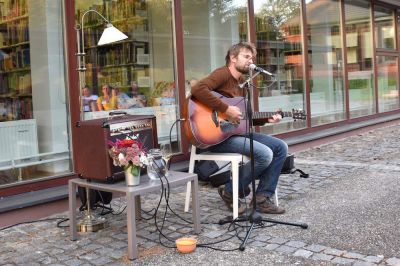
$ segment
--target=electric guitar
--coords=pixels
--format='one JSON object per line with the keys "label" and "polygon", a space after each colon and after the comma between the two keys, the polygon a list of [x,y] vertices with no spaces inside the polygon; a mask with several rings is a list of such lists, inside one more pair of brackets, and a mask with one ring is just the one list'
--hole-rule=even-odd
{"label": "electric guitar", "polygon": [[[219,143],[234,135],[239,135],[248,132],[249,123],[247,122],[247,118],[245,117],[237,124],[230,122],[225,114],[212,109],[194,98],[190,97],[183,111],[185,119],[184,128],[187,137],[194,146],[201,148],[205,148]],[[292,112],[285,112],[281,111],[275,112],[254,112],[252,116],[254,125],[261,125],[267,122],[269,118],[276,114],[279,114],[283,117],[291,117],[296,120],[302,120],[306,119],[305,111],[292,109]],[[216,92],[211,92],[216,96],[222,100],[226,104],[239,107],[243,115],[248,113],[245,110],[247,105],[246,100],[242,97],[227,98]]]}

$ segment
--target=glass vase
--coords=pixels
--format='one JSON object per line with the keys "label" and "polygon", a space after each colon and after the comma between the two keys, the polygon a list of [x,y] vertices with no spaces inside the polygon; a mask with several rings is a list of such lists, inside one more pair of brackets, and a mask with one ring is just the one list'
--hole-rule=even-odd
{"label": "glass vase", "polygon": [[147,173],[150,179],[153,180],[159,180],[165,173],[165,164],[162,158],[161,150],[159,149],[151,149],[149,152],[148,156],[149,160],[149,163],[147,167]]}
{"label": "glass vase", "polygon": [[141,170],[139,166],[129,165],[124,168],[125,178],[127,187],[128,186],[136,186],[140,185],[140,174]]}

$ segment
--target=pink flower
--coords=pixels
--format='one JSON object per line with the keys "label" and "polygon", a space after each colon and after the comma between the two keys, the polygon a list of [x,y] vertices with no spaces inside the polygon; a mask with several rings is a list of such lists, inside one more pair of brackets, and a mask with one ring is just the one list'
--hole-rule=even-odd
{"label": "pink flower", "polygon": [[142,147],[142,144],[137,140],[128,139],[122,140],[117,139],[115,142],[109,141],[106,143],[110,146],[109,153],[114,165],[119,166],[126,166],[130,164],[141,167],[148,164],[148,162],[146,154]]}
{"label": "pink flower", "polygon": [[135,156],[134,158],[133,156],[132,162],[134,165],[139,166],[140,166],[140,156]]}

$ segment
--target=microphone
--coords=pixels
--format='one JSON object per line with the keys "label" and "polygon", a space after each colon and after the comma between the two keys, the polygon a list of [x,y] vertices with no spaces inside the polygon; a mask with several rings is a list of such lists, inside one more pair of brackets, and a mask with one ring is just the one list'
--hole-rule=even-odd
{"label": "microphone", "polygon": [[274,76],[275,75],[271,73],[262,68],[257,66],[254,64],[250,64],[249,67],[250,69],[261,73],[266,74],[270,76]]}

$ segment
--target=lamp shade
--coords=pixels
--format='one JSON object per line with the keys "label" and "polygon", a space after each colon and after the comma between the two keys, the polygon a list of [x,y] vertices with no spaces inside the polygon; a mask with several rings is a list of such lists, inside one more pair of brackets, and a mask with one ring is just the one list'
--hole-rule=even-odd
{"label": "lamp shade", "polygon": [[102,45],[111,43],[126,39],[129,37],[123,33],[116,28],[111,24],[109,22],[106,27],[102,34],[100,39],[98,43],[98,45]]}

